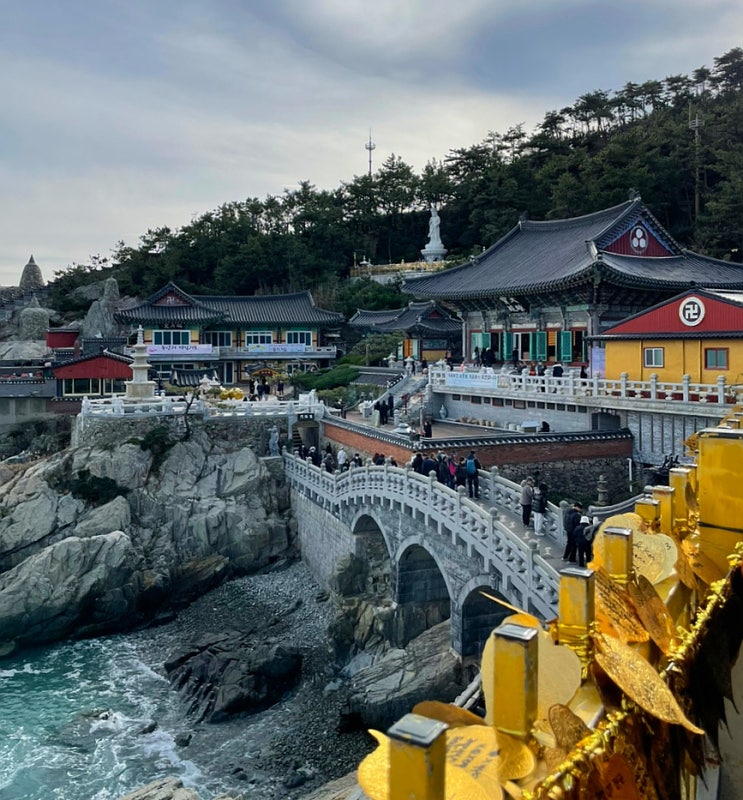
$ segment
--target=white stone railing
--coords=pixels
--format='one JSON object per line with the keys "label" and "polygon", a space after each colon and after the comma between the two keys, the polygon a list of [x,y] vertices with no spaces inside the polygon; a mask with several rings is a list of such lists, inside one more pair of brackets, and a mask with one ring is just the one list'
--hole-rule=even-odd
{"label": "white stone railing", "polygon": [[[287,479],[292,487],[335,516],[339,516],[342,504],[350,502],[379,505],[388,508],[395,501],[411,509],[429,532],[434,528],[442,535],[450,536],[449,546],[465,548],[468,556],[481,559],[486,573],[493,564],[504,577],[499,590],[503,595],[523,604],[545,618],[550,618],[556,614],[559,576],[557,570],[542,557],[533,546],[521,539],[499,520],[500,511],[512,511],[520,488],[492,473],[481,472],[481,490],[486,498],[503,501],[501,506],[494,504],[492,510],[485,509],[459,491],[450,489],[429,476],[423,476],[411,470],[383,465],[352,468],[344,472],[330,473],[286,452],[283,457]],[[561,516],[553,509],[554,515],[558,520]]]}
{"label": "white stone railing", "polygon": [[581,378],[571,369],[562,377],[555,377],[548,373],[542,376],[531,375],[525,370],[519,373],[513,373],[504,368],[500,371],[485,367],[479,368],[470,367],[450,369],[438,365],[430,368],[428,374],[429,384],[434,392],[462,393],[478,395],[514,397],[523,399],[524,395],[532,395],[535,399],[551,395],[569,397],[574,401],[589,397],[592,405],[608,405],[619,399],[650,404],[659,403],[666,404],[676,402],[726,405],[736,402],[740,387],[728,385],[724,376],[719,376],[715,384],[693,383],[689,375],[684,375],[680,382],[665,382],[658,380],[657,375],[652,374],[649,381],[635,381],[629,379],[626,372],[617,380],[607,380],[596,377]]}
{"label": "white stone railing", "polygon": [[300,413],[311,413],[316,419],[320,419],[327,413],[324,403],[308,395],[306,400],[281,401],[274,397],[263,401],[216,400],[190,399],[180,396],[166,396],[155,396],[150,399],[130,399],[123,396],[95,399],[83,398],[80,413],[83,419],[94,418],[121,418],[133,416],[169,416],[190,414],[194,416],[228,418],[295,416]]}

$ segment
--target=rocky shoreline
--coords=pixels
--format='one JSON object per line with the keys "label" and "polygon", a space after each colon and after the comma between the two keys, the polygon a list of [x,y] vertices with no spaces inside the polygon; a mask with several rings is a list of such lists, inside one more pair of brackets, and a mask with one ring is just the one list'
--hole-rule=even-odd
{"label": "rocky shoreline", "polygon": [[[190,723],[186,718],[179,740],[183,743],[182,756],[198,761],[199,754],[206,746],[217,754],[216,762],[223,775],[220,785],[237,797],[271,800],[303,797],[321,786],[354,770],[362,758],[375,747],[374,740],[364,731],[338,732],[343,700],[337,692],[326,692],[326,687],[339,676],[327,630],[333,616],[332,605],[301,562],[292,560],[261,574],[236,579],[211,591],[180,612],[175,619],[157,630],[158,641],[180,646],[216,632],[257,626],[266,637],[303,652],[302,676],[298,685],[276,705],[255,715],[241,714],[218,724]],[[248,730],[257,726],[261,729],[242,752]],[[163,662],[171,655],[163,652]]]}

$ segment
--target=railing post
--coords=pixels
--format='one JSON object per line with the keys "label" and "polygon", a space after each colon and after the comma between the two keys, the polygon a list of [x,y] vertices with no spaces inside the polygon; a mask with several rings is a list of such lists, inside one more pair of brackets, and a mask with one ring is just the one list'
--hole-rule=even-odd
{"label": "railing post", "polygon": [[[570,370],[568,374],[567,389],[568,395],[576,395],[575,384],[575,376],[573,370]],[[563,388],[563,392],[560,392],[564,394],[564,386]]]}
{"label": "railing post", "polygon": [[653,400],[657,400],[658,382],[658,377],[657,373],[651,373],[650,380],[649,399]]}
{"label": "railing post", "polygon": [[620,397],[624,398],[628,398],[628,377],[629,377],[627,372],[622,372],[620,376]]}
{"label": "railing post", "polygon": [[717,399],[719,404],[725,404],[725,377],[721,375],[717,379]]}
{"label": "railing post", "polygon": [[492,506],[495,502],[496,492],[496,486],[499,474],[499,470],[497,466],[492,466],[489,471],[489,501]]}
{"label": "railing post", "polygon": [[592,393],[595,398],[599,395],[599,379],[598,375],[592,375]]}
{"label": "railing post", "polygon": [[682,398],[684,402],[689,402],[690,396],[690,388],[691,376],[687,374],[682,375]]}

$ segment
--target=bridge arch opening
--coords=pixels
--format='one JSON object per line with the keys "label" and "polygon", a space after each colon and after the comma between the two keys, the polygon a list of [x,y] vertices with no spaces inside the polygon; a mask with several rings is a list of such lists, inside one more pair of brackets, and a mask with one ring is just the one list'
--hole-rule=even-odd
{"label": "bridge arch opening", "polygon": [[387,543],[382,530],[376,520],[371,515],[363,514],[356,521],[353,526],[353,531],[355,543],[355,555],[363,559],[368,566],[366,590],[377,597],[387,597],[391,601],[393,593],[391,558]]}
{"label": "bridge arch opening", "polygon": [[416,544],[408,547],[399,557],[397,569],[397,582],[395,595],[398,605],[399,645],[404,646],[414,638],[435,625],[451,618],[451,600],[445,579],[434,558],[421,546]]}
{"label": "bridge arch opening", "polygon": [[461,654],[463,658],[479,658],[486,642],[494,628],[498,627],[505,618],[513,614],[511,610],[484,596],[482,590],[492,596],[507,600],[489,585],[483,584],[471,590],[462,604]]}

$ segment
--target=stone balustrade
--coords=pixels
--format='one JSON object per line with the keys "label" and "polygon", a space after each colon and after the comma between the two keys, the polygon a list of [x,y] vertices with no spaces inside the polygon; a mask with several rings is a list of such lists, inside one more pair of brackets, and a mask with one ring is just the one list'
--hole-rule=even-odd
{"label": "stone balustrade", "polygon": [[[559,573],[538,551],[537,547],[514,532],[500,519],[502,512],[518,514],[520,490],[518,485],[499,476],[496,469],[480,472],[481,497],[487,507],[470,499],[460,490],[450,489],[430,476],[421,475],[408,468],[370,465],[332,473],[285,452],[284,463],[286,476],[292,488],[334,516],[341,518],[344,505],[353,504],[376,505],[420,520],[421,530],[428,536],[433,529],[439,536],[448,536],[448,547],[465,549],[468,557],[478,561],[478,567],[487,573],[494,567],[503,577],[500,590],[514,604],[526,607],[548,619],[556,613]],[[561,513],[552,505],[548,515],[548,536],[556,542],[562,541]]]}
{"label": "stone balustrade", "polygon": [[596,377],[581,378],[571,369],[562,377],[555,377],[548,373],[542,376],[530,375],[526,370],[516,373],[503,369],[465,367],[451,370],[446,367],[438,365],[428,369],[429,386],[434,392],[463,393],[475,395],[521,398],[525,396],[562,396],[574,402],[580,402],[582,398],[589,399],[592,406],[616,407],[617,401],[630,401],[643,403],[650,407],[656,404],[681,403],[717,404],[722,406],[735,403],[738,388],[727,384],[724,376],[720,375],[714,384],[692,382],[690,376],[684,374],[680,382],[662,382],[654,373],[648,381],[630,380],[626,372],[617,380],[609,380]]}
{"label": "stone balustrade", "polygon": [[95,399],[83,398],[80,412],[83,419],[108,417],[115,418],[131,415],[146,416],[169,416],[191,414],[195,416],[229,418],[295,416],[299,413],[312,413],[316,419],[321,419],[326,413],[325,404],[313,397],[306,399],[283,401],[273,397],[262,401],[218,400],[191,399],[186,397],[165,395],[146,399],[131,399],[123,396]]}

